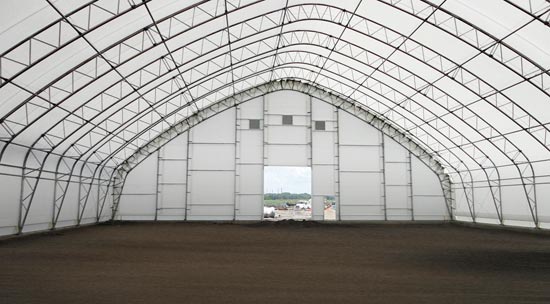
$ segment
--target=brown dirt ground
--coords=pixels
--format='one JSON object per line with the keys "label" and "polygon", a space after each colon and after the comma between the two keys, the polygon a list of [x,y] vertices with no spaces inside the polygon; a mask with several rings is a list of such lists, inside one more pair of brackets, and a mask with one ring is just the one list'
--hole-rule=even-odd
{"label": "brown dirt ground", "polygon": [[38,235],[27,236],[0,241],[0,303],[287,303],[493,303],[550,303],[550,236],[499,230],[476,229],[447,224],[431,225],[360,225],[273,222],[258,224],[151,223],[129,223],[101,225]]}

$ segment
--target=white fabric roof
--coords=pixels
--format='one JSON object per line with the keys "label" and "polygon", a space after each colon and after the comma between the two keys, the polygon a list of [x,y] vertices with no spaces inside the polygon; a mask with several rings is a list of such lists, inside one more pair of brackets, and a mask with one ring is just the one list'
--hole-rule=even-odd
{"label": "white fabric roof", "polygon": [[469,175],[470,183],[516,183],[523,186],[530,203],[535,203],[534,184],[550,181],[550,2],[542,0],[445,0],[279,1],[248,1],[110,0],[92,1],[58,0],[8,1],[0,2],[0,125],[1,163],[8,163],[16,147],[29,150],[23,162],[23,168],[43,170],[46,157],[64,156],[103,166],[116,167],[159,134],[204,108],[237,93],[269,82],[290,79],[311,84],[338,95],[374,113],[385,116],[439,160],[452,176]]}

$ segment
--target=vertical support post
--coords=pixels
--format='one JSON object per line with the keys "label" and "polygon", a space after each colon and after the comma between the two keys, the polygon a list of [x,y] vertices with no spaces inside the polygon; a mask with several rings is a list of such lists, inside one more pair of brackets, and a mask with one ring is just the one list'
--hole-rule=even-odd
{"label": "vertical support post", "polygon": [[187,131],[186,148],[186,170],[185,193],[184,214],[184,221],[187,221],[188,217],[188,209],[190,196],[189,189],[190,173],[189,169],[190,165],[190,138],[191,130],[190,127]]}
{"label": "vertical support post", "polygon": [[380,156],[381,160],[382,182],[382,195],[384,211],[384,220],[386,221],[388,220],[387,211],[387,194],[386,183],[387,183],[386,179],[386,175],[385,154],[385,135],[380,131],[381,136],[380,147],[381,151]]}
{"label": "vertical support post", "polygon": [[[316,192],[313,187],[313,181],[315,177],[313,163],[313,118],[312,101],[313,97],[308,95],[309,99],[309,105],[308,103],[309,108],[308,112],[309,116],[309,133],[308,146],[309,150],[308,163],[311,169],[311,189],[310,187],[311,192],[310,196],[311,206],[311,218],[312,220],[316,217],[314,216],[315,212],[314,196]],[[324,214],[323,217],[324,220]]]}
{"label": "vertical support post", "polygon": [[[78,226],[79,226],[80,222],[79,217],[80,219],[81,208],[82,210],[80,201],[82,193],[82,176],[78,177],[79,182],[78,183],[77,202],[77,206],[76,221],[75,225]],[[67,186],[67,190],[69,189],[71,182],[71,176],[69,176],[69,180]],[[83,174],[83,171],[81,171],[81,174]],[[85,164],[81,165],[84,166]]]}
{"label": "vertical support post", "polygon": [[407,156],[407,160],[408,180],[408,187],[410,192],[411,210],[411,220],[415,222],[414,205],[414,197],[413,188],[412,169],[412,160],[411,153],[412,152],[408,151]]}
{"label": "vertical support post", "polygon": [[20,194],[20,199],[18,211],[18,221],[17,226],[18,224],[17,230],[17,234],[21,234],[23,230],[24,225],[23,222],[24,222],[23,217],[23,210],[24,206],[23,202],[24,198],[25,176],[25,169],[26,168],[22,167],[21,172]]}
{"label": "vertical support post", "polygon": [[238,204],[239,195],[240,169],[238,163],[240,159],[239,155],[240,151],[240,143],[239,145],[240,139],[239,135],[240,117],[240,109],[237,104],[235,107],[235,124],[234,133],[235,131],[234,138],[235,139],[234,146],[234,196],[233,217],[233,221],[236,220]]}
{"label": "vertical support post", "polygon": [[335,131],[336,137],[336,147],[335,151],[336,165],[336,191],[335,195],[337,210],[337,220],[341,222],[341,186],[340,163],[340,113],[339,108],[336,108],[336,133]]}
{"label": "vertical support post", "polygon": [[96,208],[96,223],[99,223],[100,213],[99,215],[100,209],[100,194],[102,181],[101,179],[101,175],[103,171],[103,167],[99,172],[98,181],[97,191]]}
{"label": "vertical support post", "polygon": [[161,155],[161,151],[164,149],[162,148],[157,151],[157,157],[156,176],[155,195],[155,210],[154,221],[157,221],[158,217],[159,205],[159,190],[160,174],[161,176],[160,169],[160,163],[162,159]]}
{"label": "vertical support post", "polygon": [[267,145],[268,131],[267,114],[267,110],[266,103],[267,105],[266,95],[262,95],[262,129],[262,143],[263,141],[262,148],[263,157],[262,176],[262,193],[263,193],[260,206],[260,220],[263,220],[264,194],[265,196],[265,168],[267,161],[267,156],[268,152]]}

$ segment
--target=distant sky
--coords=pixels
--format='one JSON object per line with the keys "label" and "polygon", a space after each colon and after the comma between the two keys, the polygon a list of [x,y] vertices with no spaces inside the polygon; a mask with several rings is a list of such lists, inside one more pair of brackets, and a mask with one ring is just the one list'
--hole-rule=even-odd
{"label": "distant sky", "polygon": [[307,193],[311,194],[311,168],[307,167],[287,167],[271,166],[265,167],[264,182],[264,193],[276,193],[281,192],[282,187],[282,192],[301,193]]}

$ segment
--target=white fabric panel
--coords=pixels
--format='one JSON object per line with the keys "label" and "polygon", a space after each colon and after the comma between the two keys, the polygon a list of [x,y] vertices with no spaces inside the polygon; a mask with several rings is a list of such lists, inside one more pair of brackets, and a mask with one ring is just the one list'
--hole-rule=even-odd
{"label": "white fabric panel", "polygon": [[262,190],[263,184],[262,182],[263,178],[263,165],[240,165],[240,182],[239,193],[244,194],[262,194],[263,188]]}
{"label": "white fabric panel", "polygon": [[522,186],[503,186],[501,188],[503,200],[502,201],[503,214],[505,222],[510,221],[523,221],[530,222],[531,213],[526,201],[526,197],[525,192]]}
{"label": "white fabric panel", "polygon": [[234,142],[235,116],[235,110],[232,108],[221,113],[215,116],[215,119],[209,119],[194,127],[192,133],[192,141],[198,143],[219,143]]}
{"label": "white fabric panel", "polygon": [[343,111],[339,111],[339,142],[341,144],[366,145],[379,145],[380,141],[380,132],[373,127],[361,121],[355,117],[350,114]]}
{"label": "white fabric panel", "polygon": [[381,174],[377,173],[359,173],[361,172],[347,173],[341,172],[340,175],[341,183],[340,187],[341,195],[341,205],[381,205],[380,194],[380,184]]}
{"label": "white fabric panel", "polygon": [[157,161],[157,151],[145,159],[142,163],[129,173],[126,179],[124,187],[124,193],[131,194],[153,194],[156,190],[156,181]]}
{"label": "white fabric panel", "polygon": [[302,145],[306,143],[307,138],[309,131],[306,127],[288,126],[279,126],[269,125],[269,144],[293,144]]}
{"label": "white fabric panel", "polygon": [[384,136],[384,165],[385,173],[384,177],[385,181],[385,196],[387,220],[413,220],[413,211],[411,189],[409,155],[407,150],[391,138]]}
{"label": "white fabric panel", "polygon": [[[226,216],[232,219],[234,202],[234,172],[229,172],[219,171],[215,172],[207,171],[192,171],[190,177],[189,183],[190,199],[188,203],[189,213],[189,220],[195,215],[205,216],[208,215],[215,217],[222,216]],[[211,190],[216,188],[216,192]]]}
{"label": "white fabric panel", "polygon": [[440,182],[435,174],[423,163],[417,157],[411,157],[412,178],[413,206],[414,217],[418,220],[444,220],[449,219],[448,211],[443,194]]}
{"label": "white fabric panel", "polygon": [[489,219],[498,219],[497,211],[496,210],[490,188],[487,185],[486,187],[474,189],[475,206],[476,218],[478,221],[482,218]]}
{"label": "white fabric panel", "polygon": [[147,220],[153,220],[155,212],[155,199],[156,197],[154,193],[150,194],[130,194],[122,195],[120,199],[119,211],[116,218],[123,220],[137,220],[136,216],[140,217],[140,219]]}
{"label": "white fabric panel", "polygon": [[336,132],[318,131],[313,131],[312,136],[312,164],[333,164],[335,163],[336,143],[335,145],[336,137]]}
{"label": "white fabric panel", "polygon": [[312,220],[324,220],[324,197],[322,196],[312,196],[312,212],[311,217],[312,215]]}
{"label": "white fabric panel", "polygon": [[380,146],[344,146],[340,145],[340,170],[345,171],[380,171]]}
{"label": "white fabric panel", "polygon": [[2,200],[0,200],[0,207],[2,211],[0,214],[0,235],[7,235],[12,234],[16,232],[16,228],[18,224],[17,220],[19,211],[19,205],[21,181],[21,177],[2,175],[0,175],[0,183],[5,190],[2,193]]}
{"label": "white fabric panel", "polygon": [[412,220],[411,213],[411,206],[409,198],[409,191],[408,186],[391,186],[386,188],[386,202],[387,214],[388,220]]}
{"label": "white fabric panel", "polygon": [[254,164],[263,163],[263,134],[262,130],[248,130],[240,129],[240,162],[244,164],[245,163],[249,163]]}
{"label": "white fabric panel", "polygon": [[333,106],[326,102],[315,98],[313,98],[312,101],[312,120],[317,121],[330,121],[334,120],[335,110]]}
{"label": "white fabric panel", "polygon": [[250,220],[255,221],[261,220],[263,213],[263,195],[243,195],[239,196],[238,207],[236,218],[238,220],[246,221]]}
{"label": "white fabric panel", "polygon": [[252,100],[250,100],[244,103],[239,106],[240,114],[240,119],[262,119],[263,117],[263,97],[259,97]]}
{"label": "white fabric panel", "polygon": [[97,184],[95,184],[91,186],[89,194],[82,218],[82,223],[88,223],[95,222],[97,214],[97,208],[98,198],[97,194],[98,192],[98,188]]}
{"label": "white fabric panel", "polygon": [[158,205],[157,218],[160,220],[181,220],[185,219],[187,172],[187,133],[184,133],[177,137],[166,145],[161,148],[159,161],[158,192]]}
{"label": "white fabric panel", "polygon": [[[79,183],[69,183],[61,211],[59,217],[59,221],[67,221],[66,225],[70,225],[76,223],[77,213],[79,212],[78,207],[78,203],[79,197],[78,199]],[[71,221],[75,221],[71,223]]]}
{"label": "white fabric panel", "polygon": [[278,91],[265,96],[267,105],[266,109],[268,113],[272,114],[287,115],[305,115],[307,112],[307,105],[309,102],[309,97],[306,95],[301,93],[290,91]]}
{"label": "white fabric panel", "polygon": [[334,166],[321,166],[313,165],[312,170],[312,187],[313,195],[331,195],[329,196],[335,195],[336,167]]}
{"label": "white fabric panel", "polygon": [[[49,226],[51,221],[53,205],[52,199],[53,197],[54,182],[50,180],[41,179],[38,183],[35,194],[35,198],[30,209],[27,217],[27,221],[30,225],[35,224],[35,228],[28,228],[31,229],[37,229],[38,226]],[[76,211],[74,214],[76,215]]]}
{"label": "white fabric panel", "polygon": [[267,160],[266,165],[271,166],[308,166],[309,150],[306,145],[270,145],[267,147]]}
{"label": "white fabric panel", "polygon": [[147,219],[150,220],[154,219],[155,210],[156,192],[157,164],[158,152],[155,152],[146,159],[129,173],[126,179],[119,204],[117,218],[131,220],[133,216],[143,216]]}
{"label": "white fabric panel", "polygon": [[[235,148],[235,144],[196,144],[191,144],[190,155],[191,159],[190,164],[190,170],[234,170],[235,154],[234,155]],[[197,136],[193,136],[194,140],[196,140]]]}

